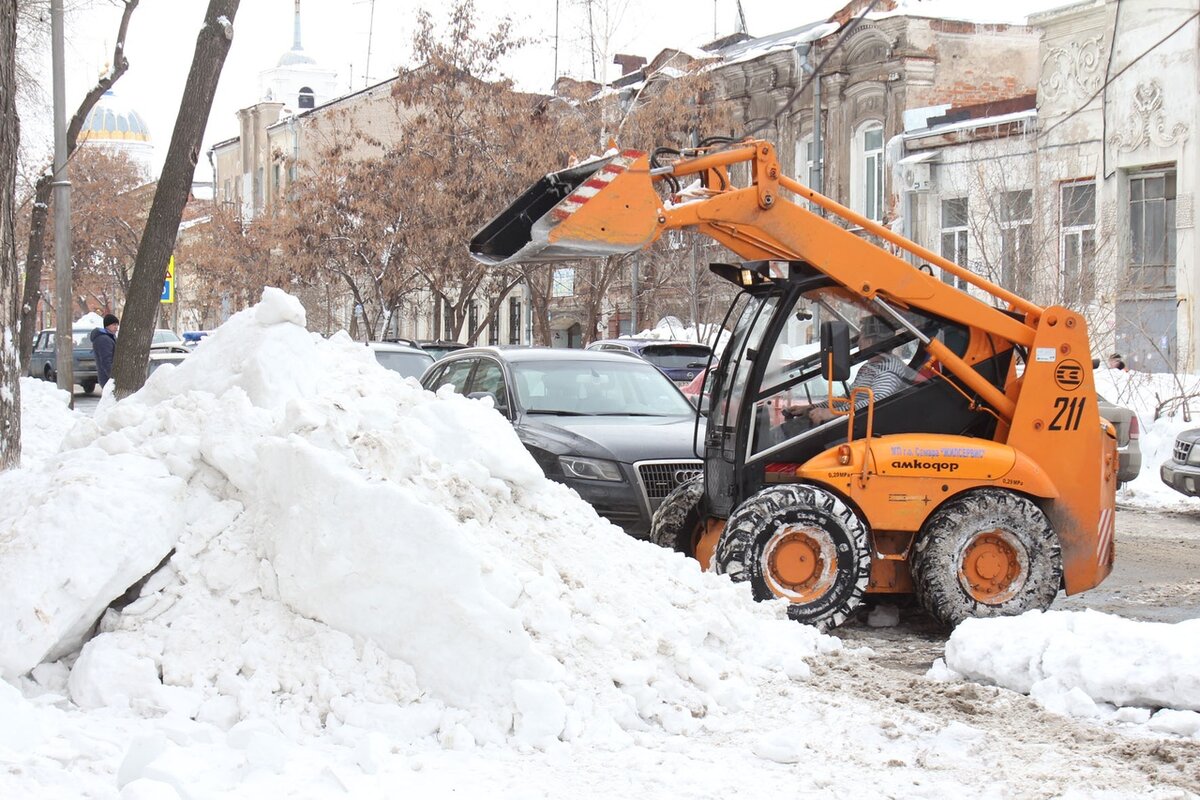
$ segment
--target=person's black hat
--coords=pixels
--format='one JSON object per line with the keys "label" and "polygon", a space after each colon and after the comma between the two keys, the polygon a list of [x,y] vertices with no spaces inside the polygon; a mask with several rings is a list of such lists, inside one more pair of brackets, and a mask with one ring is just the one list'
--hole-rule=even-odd
{"label": "person's black hat", "polygon": [[115,324],[119,324],[119,318],[113,314],[109,313],[104,316],[103,321],[103,327],[107,328],[111,325]]}

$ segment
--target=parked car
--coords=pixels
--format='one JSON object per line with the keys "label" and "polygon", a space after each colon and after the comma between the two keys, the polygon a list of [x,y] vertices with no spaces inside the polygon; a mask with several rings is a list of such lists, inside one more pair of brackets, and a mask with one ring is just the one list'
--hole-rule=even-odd
{"label": "parked car", "polygon": [[1200,428],[1192,428],[1180,432],[1175,439],[1171,459],[1160,465],[1160,480],[1180,493],[1191,496],[1200,496],[1200,445]]}
{"label": "parked car", "polygon": [[1141,468],[1142,457],[1140,450],[1140,424],[1135,412],[1130,409],[1115,405],[1106,400],[1103,396],[1097,395],[1099,415],[1113,424],[1117,431],[1118,457],[1118,485],[1131,481],[1136,478]]}
{"label": "parked car", "polygon": [[432,355],[412,343],[406,343],[395,341],[369,342],[368,346],[373,352],[378,362],[383,366],[396,372],[405,377],[412,377],[420,379],[428,367],[436,361]]}
{"label": "parked car", "polygon": [[[73,345],[72,372],[74,382],[82,387],[85,393],[90,394],[95,389],[97,382],[97,374],[94,355],[89,335],[93,328],[73,328],[72,333]],[[35,340],[27,374],[32,377],[39,377],[52,382],[57,380],[56,329],[45,329],[40,332]]]}
{"label": "parked car", "polygon": [[416,343],[419,347],[429,353],[435,360],[439,360],[452,352],[459,350],[468,348],[468,345],[460,342],[443,340],[420,340]]}
{"label": "parked car", "polygon": [[147,377],[154,373],[157,369],[167,364],[174,365],[180,364],[187,358],[191,351],[182,345],[172,345],[158,346],[152,345],[148,358],[147,371]]}
{"label": "parked car", "polygon": [[599,340],[588,345],[586,349],[630,353],[636,355],[653,364],[661,370],[679,386],[687,385],[708,365],[711,349],[708,345],[688,342],[628,338]]}
{"label": "parked car", "polygon": [[421,379],[425,388],[434,390],[446,384],[468,397],[493,397],[497,410],[512,422],[518,436],[548,477],[573,488],[602,515],[636,538],[647,538],[652,512],[678,484],[696,475],[702,463],[694,454],[695,410],[672,382],[650,363],[618,353],[574,349],[482,347],[458,351],[437,362]]}

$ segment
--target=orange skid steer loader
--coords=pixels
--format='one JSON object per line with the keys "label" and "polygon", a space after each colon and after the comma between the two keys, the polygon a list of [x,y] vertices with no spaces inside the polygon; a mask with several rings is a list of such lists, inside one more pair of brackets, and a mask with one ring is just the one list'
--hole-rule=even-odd
{"label": "orange skid steer loader", "polygon": [[[782,175],[773,145],[757,139],[687,149],[671,163],[628,150],[548,175],[478,232],[469,246],[475,259],[491,264],[551,262],[637,251],[672,229],[703,232],[745,260],[739,264],[712,264],[711,271],[741,287],[723,325],[733,333],[713,371],[704,403],[703,475],[679,485],[655,513],[651,539],[695,558],[705,567],[749,583],[757,600],[783,598],[793,619],[825,627],[840,624],[871,594],[913,594],[928,612],[950,626],[972,616],[1010,615],[1049,607],[1060,588],[1072,594],[1098,585],[1113,564],[1117,454],[1114,428],[1098,416],[1085,320],[1067,307],[1038,307]],[[811,210],[811,203],[975,287],[974,294],[952,286]],[[749,185],[734,186],[731,167],[747,167]]]}

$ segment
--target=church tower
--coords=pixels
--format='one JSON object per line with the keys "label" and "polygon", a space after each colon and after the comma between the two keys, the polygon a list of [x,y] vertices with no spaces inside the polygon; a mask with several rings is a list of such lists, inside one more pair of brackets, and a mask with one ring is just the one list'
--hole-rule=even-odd
{"label": "church tower", "polygon": [[337,72],[321,66],[310,56],[304,52],[301,42],[301,0],[295,0],[293,31],[293,47],[279,58],[276,66],[260,73],[261,100],[282,103],[287,112],[300,113],[330,101],[337,96]]}

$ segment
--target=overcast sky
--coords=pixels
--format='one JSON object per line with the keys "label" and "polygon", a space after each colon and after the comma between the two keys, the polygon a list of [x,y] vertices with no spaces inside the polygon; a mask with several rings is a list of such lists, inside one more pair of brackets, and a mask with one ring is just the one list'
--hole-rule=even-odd
{"label": "overcast sky", "polygon": [[[449,2],[416,2],[393,0],[302,0],[302,41],[305,52],[338,72],[339,85],[348,92],[385,78],[399,66],[408,66],[415,9],[429,7],[440,21]],[[156,144],[156,172],[165,155],[207,0],[142,0],[134,14],[125,46],[131,67],[117,85],[116,92],[145,118]],[[506,70],[524,90],[547,91],[552,83],[555,63],[555,20],[557,8],[559,37],[557,61],[560,74],[592,78],[590,52],[585,35],[587,19],[581,0],[476,0],[480,15],[489,21],[511,13],[519,33],[535,41],[507,63]],[[258,76],[292,46],[294,0],[243,0],[235,19],[235,41],[225,64],[203,147],[237,134],[235,111],[258,101]],[[737,16],[737,0],[601,0],[597,4],[615,9],[610,53],[631,53],[650,58],[667,46],[696,46],[733,31]],[[114,0],[93,0],[98,7],[67,19],[67,108],[70,113],[110,59],[120,10]],[[741,0],[747,27],[752,35],[764,35],[823,19],[846,0]],[[964,17],[998,5],[977,0],[907,0],[915,9],[940,11],[961,6]],[[1009,0],[995,13],[1019,14],[1063,0]],[[197,179],[211,177],[206,157],[197,168]],[[36,139],[39,131],[35,120],[24,129]],[[49,79],[45,115],[49,117]]]}

